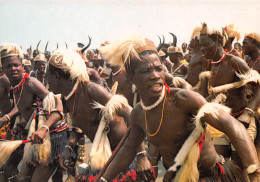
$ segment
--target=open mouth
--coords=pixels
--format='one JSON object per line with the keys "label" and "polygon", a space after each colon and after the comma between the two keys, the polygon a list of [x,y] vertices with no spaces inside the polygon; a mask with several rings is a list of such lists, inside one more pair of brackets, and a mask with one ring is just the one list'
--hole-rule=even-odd
{"label": "open mouth", "polygon": [[153,84],[151,87],[151,89],[155,92],[160,92],[162,90],[163,86],[162,84],[156,83],[158,84]]}

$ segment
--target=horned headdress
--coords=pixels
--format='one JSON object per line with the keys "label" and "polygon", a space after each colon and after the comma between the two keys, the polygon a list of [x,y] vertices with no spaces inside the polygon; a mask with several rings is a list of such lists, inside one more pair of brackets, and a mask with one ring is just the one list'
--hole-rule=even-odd
{"label": "horned headdress", "polygon": [[209,26],[205,23],[203,23],[202,26],[200,33],[200,35],[207,35],[215,40],[220,41],[220,42],[223,47],[226,43],[228,39],[228,37],[226,32],[223,28],[219,28],[207,27]]}

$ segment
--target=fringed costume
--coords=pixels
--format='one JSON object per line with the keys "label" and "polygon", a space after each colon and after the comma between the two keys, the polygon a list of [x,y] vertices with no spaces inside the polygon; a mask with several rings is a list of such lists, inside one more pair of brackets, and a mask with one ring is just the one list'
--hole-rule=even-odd
{"label": "fringed costume", "polygon": [[247,181],[243,174],[240,168],[236,166],[230,161],[225,162],[224,158],[222,156],[220,161],[215,165],[208,169],[204,169],[204,168],[198,165],[199,157],[205,141],[205,127],[203,127],[200,121],[206,114],[211,116],[216,119],[218,114],[219,110],[223,110],[230,113],[230,109],[222,105],[215,103],[208,103],[201,107],[195,119],[195,128],[190,135],[186,140],[176,156],[174,160],[174,165],[169,168],[168,171],[170,173],[166,173],[166,175],[171,175],[174,179],[175,182],[182,181],[188,181],[192,182],[203,181],[219,181],[217,180],[224,181]]}

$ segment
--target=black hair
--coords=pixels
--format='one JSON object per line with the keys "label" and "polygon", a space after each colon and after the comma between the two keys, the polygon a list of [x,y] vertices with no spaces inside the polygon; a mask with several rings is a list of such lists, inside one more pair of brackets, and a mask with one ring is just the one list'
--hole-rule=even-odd
{"label": "black hair", "polygon": [[51,72],[56,72],[62,77],[66,79],[70,79],[70,73],[69,72],[65,72],[62,70],[50,64],[49,65],[47,69]]}

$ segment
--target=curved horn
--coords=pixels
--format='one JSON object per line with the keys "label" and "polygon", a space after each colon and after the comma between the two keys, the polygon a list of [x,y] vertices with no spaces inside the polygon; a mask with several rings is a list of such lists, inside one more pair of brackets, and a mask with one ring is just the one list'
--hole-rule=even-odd
{"label": "curved horn", "polygon": [[158,46],[157,47],[157,51],[159,52],[161,48],[162,44],[161,45],[161,40],[160,36],[157,35],[159,39],[159,41],[160,41]]}
{"label": "curved horn", "polygon": [[45,47],[45,49],[44,53],[48,52],[47,51],[48,43],[48,40]]}
{"label": "curved horn", "polygon": [[30,44],[30,51],[29,60],[31,58],[32,52],[32,46]]}
{"label": "curved horn", "polygon": [[57,50],[58,48],[58,42],[57,44]]}
{"label": "curved horn", "polygon": [[65,41],[66,49],[68,49],[68,46],[66,42]]}
{"label": "curved horn", "polygon": [[37,45],[36,48],[37,51],[39,52],[38,48],[41,41],[42,40],[40,40]]}
{"label": "curved horn", "polygon": [[176,47],[177,45],[177,39],[176,35],[172,34],[174,33],[169,32],[169,34],[171,34],[173,38],[173,46]]}
{"label": "curved horn", "polygon": [[90,44],[91,44],[91,40],[93,40],[89,37],[91,36],[88,36],[89,40],[89,42],[87,46],[81,49],[81,53],[83,54],[86,49],[89,48]]}

